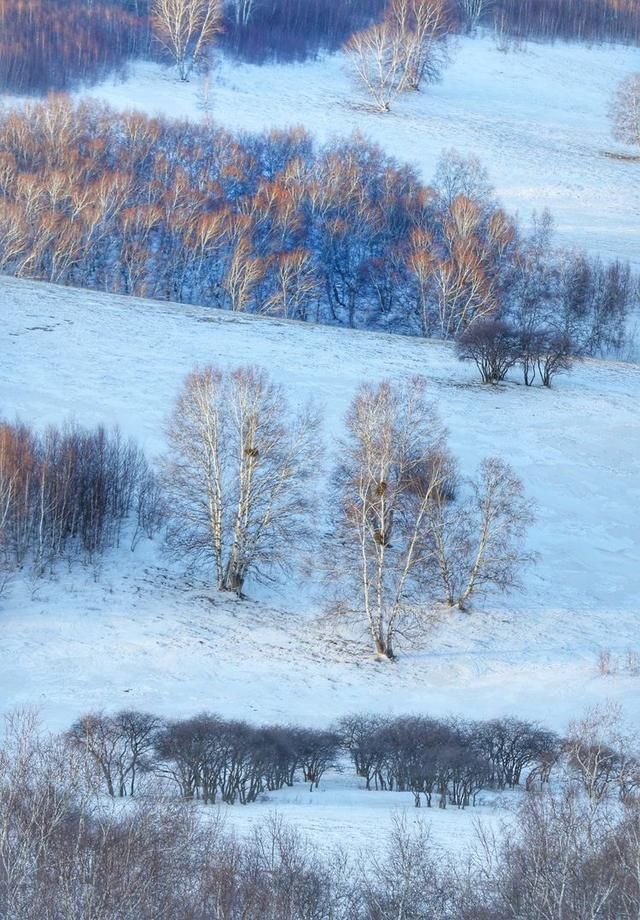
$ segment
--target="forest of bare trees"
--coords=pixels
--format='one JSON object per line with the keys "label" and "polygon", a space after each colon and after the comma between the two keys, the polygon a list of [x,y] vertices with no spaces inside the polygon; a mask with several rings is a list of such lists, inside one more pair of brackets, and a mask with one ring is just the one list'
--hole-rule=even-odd
{"label": "forest of bare trees", "polygon": [[479,319],[508,320],[521,330],[568,335],[585,354],[617,354],[625,346],[628,313],[637,299],[637,283],[626,266],[556,249],[547,217],[526,235],[495,201],[481,165],[450,151],[443,156],[432,185],[425,186],[415,173],[358,136],[319,147],[302,129],[239,137],[218,128],[111,111],[105,106],[58,97],[0,113],[0,272],[124,294],[356,327],[455,339]]}
{"label": "forest of bare trees", "polygon": [[[555,918],[566,920],[636,920],[640,907],[638,856],[640,849],[640,760],[637,742],[611,712],[592,711],[573,723],[564,739],[536,724],[512,718],[473,723],[424,717],[389,718],[355,715],[344,719],[330,731],[272,726],[256,727],[207,715],[169,722],[144,713],[125,711],[112,715],[86,714],[66,734],[47,734],[30,711],[8,714],[0,744],[0,914],[12,920],[98,918],[102,920],[283,920],[499,920]],[[450,852],[432,843],[423,824],[396,817],[387,838],[359,853],[353,846],[339,853],[299,835],[274,816],[241,838],[227,831],[209,810],[230,789],[251,791],[256,783],[268,792],[290,782],[309,781],[308,771],[324,771],[338,762],[370,788],[405,790],[409,803],[465,809],[484,790],[519,789],[507,823],[494,835],[479,824],[468,853]],[[123,791],[130,800],[124,809],[117,800]]]}
{"label": "forest of bare trees", "polygon": [[27,0],[18,4],[12,0],[1,0],[0,5],[0,90],[23,94],[71,88],[79,80],[98,80],[114,70],[122,69],[129,60],[147,52],[148,45],[148,29],[140,10],[136,12],[135,3],[91,2],[84,0]]}
{"label": "forest of bare trees", "polygon": [[482,21],[492,23],[499,31],[517,38],[530,38],[546,40],[618,41],[636,44],[640,39],[640,8],[634,0],[494,0],[488,7]]}

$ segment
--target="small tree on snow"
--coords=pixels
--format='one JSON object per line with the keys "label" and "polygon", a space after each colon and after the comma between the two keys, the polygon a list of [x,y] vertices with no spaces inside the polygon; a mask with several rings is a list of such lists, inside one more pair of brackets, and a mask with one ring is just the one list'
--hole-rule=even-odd
{"label": "small tree on snow", "polygon": [[474,322],[459,337],[457,341],[458,356],[462,360],[473,360],[478,369],[483,383],[495,384],[504,380],[509,370],[518,362],[520,354],[520,344],[515,330],[507,324],[499,320],[488,319]]}

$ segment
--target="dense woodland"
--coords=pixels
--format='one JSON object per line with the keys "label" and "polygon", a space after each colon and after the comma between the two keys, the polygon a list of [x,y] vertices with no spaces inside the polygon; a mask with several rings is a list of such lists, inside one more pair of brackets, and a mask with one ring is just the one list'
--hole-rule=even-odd
{"label": "dense woodland", "polygon": [[148,52],[149,38],[146,20],[123,4],[82,0],[27,0],[18,4],[12,0],[0,0],[0,90],[28,94],[69,88],[81,80],[98,80],[110,72],[121,69],[129,59]]}
{"label": "dense woodland", "polygon": [[592,42],[607,41],[619,41],[636,44],[640,39],[640,7],[635,0],[497,0],[486,4],[487,8],[482,22],[492,23],[497,31],[519,38],[535,38],[545,40],[579,40]]}
{"label": "dense woodland", "polygon": [[452,152],[444,156],[431,187],[424,185],[412,168],[400,164],[358,135],[320,148],[303,129],[238,136],[216,127],[115,112],[104,105],[59,98],[0,113],[0,272],[112,292],[348,326],[454,339],[479,320],[510,320],[521,330],[569,333],[581,351],[591,354],[618,353],[625,341],[628,314],[638,289],[626,266],[555,250],[550,219],[545,215],[527,235],[494,200],[483,167]]}

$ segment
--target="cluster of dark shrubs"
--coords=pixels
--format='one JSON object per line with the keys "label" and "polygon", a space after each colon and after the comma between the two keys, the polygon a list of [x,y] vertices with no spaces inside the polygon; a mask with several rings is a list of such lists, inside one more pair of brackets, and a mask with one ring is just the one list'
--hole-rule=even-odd
{"label": "cluster of dark shrubs", "polygon": [[93,761],[109,795],[122,797],[135,794],[136,777],[143,773],[178,790],[182,798],[210,804],[218,802],[247,804],[255,801],[261,794],[292,786],[299,776],[312,788],[317,787],[327,768],[335,765],[342,740],[336,732],[275,725],[255,727],[243,721],[230,721],[215,715],[205,714],[182,720],[166,721],[145,713],[124,711],[115,715],[89,714],[76,721],[68,734],[69,740]]}
{"label": "cluster of dark shrubs", "polygon": [[562,747],[559,737],[535,724],[512,718],[484,722],[448,721],[414,717],[385,719],[362,715],[345,718],[329,731],[277,725],[257,727],[208,714],[170,722],[141,712],[125,711],[113,715],[89,714],[76,721],[68,734],[69,741],[91,759],[108,795],[122,797],[135,794],[136,780],[141,774],[161,788],[176,789],[182,798],[210,803],[247,804],[256,801],[259,796],[303,781],[315,789],[328,768],[344,769],[346,755],[367,788],[412,792],[416,806],[437,804],[441,809],[450,804],[462,809],[475,804],[480,790],[513,788],[520,785],[525,773],[547,781],[551,766],[558,760]]}
{"label": "cluster of dark shrubs", "polygon": [[530,772],[535,768],[545,780],[548,775],[543,766],[554,764],[560,753],[560,741],[556,735],[536,725],[512,718],[482,722],[455,720],[444,721],[422,718],[383,719],[365,716],[355,716],[341,720],[340,729],[343,746],[348,750],[358,776],[364,778],[368,789],[373,788],[413,792],[416,807],[423,801],[430,808],[435,800],[440,808],[446,808],[448,803],[461,808],[476,804],[477,793],[483,790],[512,788],[519,785],[524,771]]}
{"label": "cluster of dark shrubs", "polygon": [[484,383],[497,383],[504,380],[511,368],[520,367],[525,386],[531,386],[537,381],[548,388],[558,373],[570,370],[583,356],[620,352],[625,342],[626,309],[621,305],[633,297],[634,282],[628,267],[616,262],[603,266],[599,261],[579,257],[562,269],[550,264],[530,287],[526,281],[522,295],[494,316],[477,320],[461,331],[455,338],[460,359],[474,361]]}
{"label": "cluster of dark shrubs", "polygon": [[569,370],[580,356],[579,347],[568,334],[549,329],[525,331],[498,320],[487,320],[475,323],[457,338],[457,348],[460,359],[473,361],[478,369],[483,383],[494,384],[505,380],[509,371],[517,365],[521,368],[525,385],[532,386],[537,377],[543,386],[549,387],[557,373]]}
{"label": "cluster of dark shrubs", "polygon": [[58,559],[80,557],[89,561],[102,551],[119,543],[125,523],[135,516],[136,524],[133,538],[134,544],[143,532],[152,537],[162,521],[160,490],[140,448],[132,441],[124,439],[117,429],[109,431],[101,426],[91,430],[72,423],[60,428],[52,426],[40,434],[25,424],[0,422],[0,563],[4,572],[31,564],[37,574],[41,574]]}
{"label": "cluster of dark shrubs", "polygon": [[529,235],[495,202],[482,166],[451,151],[443,157],[432,185],[426,187],[413,169],[398,163],[359,136],[320,147],[301,129],[257,135],[234,135],[216,127],[117,113],[94,103],[75,104],[62,97],[0,114],[0,272],[88,288],[302,320],[453,339],[479,320],[514,321],[519,328],[553,330],[554,335],[569,335],[588,355],[619,351],[624,345],[629,313],[637,299],[637,286],[626,266],[563,253],[556,248],[546,219]]}

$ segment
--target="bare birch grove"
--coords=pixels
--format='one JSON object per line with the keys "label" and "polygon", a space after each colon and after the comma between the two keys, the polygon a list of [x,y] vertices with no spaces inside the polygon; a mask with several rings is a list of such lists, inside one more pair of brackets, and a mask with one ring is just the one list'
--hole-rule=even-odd
{"label": "bare birch grove", "polygon": [[452,27],[449,10],[443,0],[390,0],[381,21],[354,34],[345,46],[356,79],[365,88],[380,111],[389,111],[393,100],[399,93],[418,89],[425,83],[437,80],[446,60],[445,40]]}

